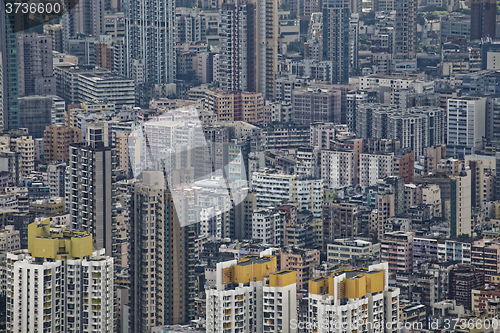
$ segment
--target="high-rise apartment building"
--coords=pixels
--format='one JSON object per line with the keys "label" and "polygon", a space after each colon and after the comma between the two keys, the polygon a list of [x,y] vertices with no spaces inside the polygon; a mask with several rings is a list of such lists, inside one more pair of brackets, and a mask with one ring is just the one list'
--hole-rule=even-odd
{"label": "high-rise apartment building", "polygon": [[393,232],[385,233],[381,241],[381,262],[387,262],[390,274],[401,273],[408,273],[413,271],[413,233],[400,231],[395,231]]}
{"label": "high-rise apartment building", "polygon": [[422,107],[410,108],[407,112],[400,112],[396,114],[387,115],[387,136],[379,135],[375,129],[374,137],[400,140],[401,144],[401,148],[409,148],[414,151],[416,157],[422,156],[424,152],[424,148],[444,143],[446,126],[446,111],[440,108]]}
{"label": "high-rise apartment building", "polygon": [[370,234],[375,237],[380,241],[384,235],[385,230],[385,226],[388,219],[395,216],[395,197],[393,193],[385,193],[383,194],[377,194],[377,209],[375,213],[375,218],[371,221],[370,230]]}
{"label": "high-rise apartment building", "polygon": [[381,153],[377,154],[361,154],[359,162],[359,184],[363,187],[374,186],[379,179],[383,179],[394,175],[394,153]]}
{"label": "high-rise apartment building", "polygon": [[93,251],[92,236],[86,233],[51,229],[48,218],[40,223],[34,222],[28,226],[28,249],[7,253],[7,332],[33,332],[37,331],[60,332],[114,332],[114,268],[113,259],[104,255],[104,250]]}
{"label": "high-rise apartment building", "polygon": [[220,10],[219,35],[221,49],[219,63],[219,79],[220,85],[223,90],[234,91],[256,91],[256,61],[255,54],[256,50],[255,33],[255,23],[251,24],[256,20],[255,4],[250,3],[239,5],[232,3],[223,3]]}
{"label": "high-rise apartment building", "polygon": [[344,84],[348,83],[350,62],[349,55],[349,46],[350,0],[328,0],[323,2],[323,44],[324,60],[332,61],[333,65],[332,83],[337,84]]}
{"label": "high-rise apartment building", "polygon": [[68,11],[61,19],[61,23],[63,28],[63,51],[68,53],[70,49],[70,40],[77,37],[79,35],[91,36],[97,39],[105,33],[105,0],[79,0],[72,10]]}
{"label": "high-rise apartment building", "polygon": [[102,129],[89,129],[93,134],[94,140],[88,144],[84,143],[72,143],[69,148],[69,183],[67,196],[69,201],[71,224],[73,230],[86,231],[92,233],[96,248],[105,248],[107,256],[111,256],[113,252],[113,218],[112,214],[113,208],[113,166],[114,160],[112,148],[104,144]]}
{"label": "high-rise apartment building", "polygon": [[81,142],[81,130],[75,127],[59,126],[53,125],[45,128],[44,135],[44,159],[47,161],[60,161],[64,162],[69,160],[69,148],[70,144],[75,143]]}
{"label": "high-rise apartment building", "polygon": [[347,108],[346,112],[346,122],[350,131],[355,132],[357,124],[357,114],[356,114],[358,106],[369,103],[376,103],[378,96],[377,98],[378,93],[375,91],[363,91],[351,90],[346,95]]}
{"label": "high-rise apartment building", "polygon": [[470,32],[470,40],[476,40],[485,37],[496,38],[496,29],[497,23],[496,19],[497,1],[493,0],[471,0],[470,9],[471,7]]}
{"label": "high-rise apartment building", "polygon": [[323,87],[296,89],[292,90],[292,120],[294,124],[307,125],[317,122],[332,122],[337,124],[341,123],[341,91],[332,87],[325,86]]}
{"label": "high-rise apartment building", "polygon": [[153,326],[184,323],[194,318],[194,297],[193,293],[194,275],[194,248],[193,235],[191,230],[192,226],[181,226],[181,221],[184,217],[182,212],[187,211],[187,205],[174,205],[173,195],[167,192],[163,172],[154,171],[142,172],[140,177],[132,186],[132,195],[130,211],[130,217],[131,229],[129,258],[131,286],[129,299],[130,313],[130,327],[135,332],[149,332]]}
{"label": "high-rise apartment building", "polygon": [[13,27],[7,23],[11,20],[17,24],[23,24],[17,20],[12,16],[16,13],[7,14],[5,10],[5,6],[0,6],[0,36],[4,36],[0,40],[0,55],[2,58],[1,64],[3,69],[3,100],[2,104],[3,112],[3,129],[15,129],[19,128],[19,118],[18,99],[19,95],[18,90],[18,73],[17,34],[12,31]]}
{"label": "high-rise apartment building", "polygon": [[142,0],[132,0],[128,2],[125,15],[126,21],[126,58],[125,63],[127,76],[134,79],[136,83],[145,83],[162,84],[173,83],[176,77],[175,24],[175,0],[156,0],[145,2]]}
{"label": "high-rise apartment building", "polygon": [[21,128],[26,128],[31,136],[35,139],[39,139],[43,137],[45,128],[51,125],[52,122],[53,96],[40,95],[38,96],[27,96],[18,98],[19,106],[19,124]]}
{"label": "high-rise apartment building", "polygon": [[297,290],[308,290],[308,280],[313,277],[313,267],[314,267],[320,264],[320,251],[316,249],[302,249],[290,246],[289,247],[283,248],[279,254],[278,263],[280,270],[294,270],[297,274]]}
{"label": "high-rise apartment building", "polygon": [[357,204],[326,201],[323,204],[323,247],[325,251],[329,242],[335,239],[342,238],[355,238],[358,234],[358,226],[361,219],[361,212]]}
{"label": "high-rise apartment building", "polygon": [[264,124],[264,101],[262,93],[234,91],[236,92],[227,91],[211,90],[206,92],[205,96],[204,109],[206,111],[216,113],[218,121],[242,121],[256,125]]}
{"label": "high-rise apartment building", "polygon": [[252,239],[256,239],[261,240],[263,244],[279,247],[283,245],[284,239],[284,219],[280,210],[273,207],[263,208],[256,210],[252,213]]}
{"label": "high-rise apartment building", "polygon": [[380,243],[374,243],[367,241],[351,238],[346,238],[344,239],[337,239],[330,241],[327,247],[327,258],[328,262],[348,265],[352,264],[354,260],[361,258],[367,258],[376,262],[380,260]]}
{"label": "high-rise apartment building", "polygon": [[232,91],[243,91],[260,92],[266,100],[275,99],[275,75],[278,69],[277,63],[278,51],[278,2],[274,0],[257,1],[253,0],[245,4],[223,3],[220,10],[219,30],[221,53],[220,53],[218,78],[222,89]]}
{"label": "high-rise apartment building", "polygon": [[24,96],[39,95],[56,95],[56,87],[55,78],[53,74],[52,41],[50,36],[40,35],[36,33],[27,34],[19,33],[18,38],[17,52],[18,56],[18,93],[20,97]]}
{"label": "high-rise apartment building", "polygon": [[199,10],[190,8],[181,7],[176,9],[176,44],[179,45],[186,43],[206,42],[206,32],[207,28],[206,19],[205,15],[201,14]]}
{"label": "high-rise apartment building", "polygon": [[309,287],[308,324],[317,328],[316,332],[320,333],[333,332],[385,332],[390,333],[397,332],[397,325],[399,321],[399,299],[400,289],[389,287],[389,271],[387,263],[383,263],[363,268],[337,272],[328,277],[322,276],[309,281]]}
{"label": "high-rise apartment building", "polygon": [[431,173],[435,173],[437,170],[437,166],[441,160],[446,158],[446,145],[437,145],[430,147],[424,148],[424,175],[427,175]]}
{"label": "high-rise apartment building", "polygon": [[497,259],[500,254],[500,243],[495,240],[481,239],[473,242],[471,250],[471,262],[478,270],[482,271],[485,275],[486,280],[490,281],[492,276],[496,275],[500,273],[500,264]]}
{"label": "high-rise apartment building", "polygon": [[[7,252],[12,252],[20,250],[21,246],[20,241],[20,234],[19,230],[14,229],[14,225],[7,225],[0,230],[0,251],[4,254]],[[4,288],[0,288],[0,294],[4,294],[5,290]],[[5,258],[2,259],[5,260]]]}
{"label": "high-rise apartment building", "polygon": [[275,87],[275,76],[278,70],[278,0],[250,0],[249,2],[255,4],[256,13],[255,22],[256,58],[256,91],[262,93],[265,100],[269,100],[273,99],[275,95],[274,91]]}
{"label": "high-rise apartment building", "polygon": [[355,185],[355,181],[356,177],[355,173],[357,170],[355,155],[355,151],[344,150],[346,151],[338,150],[321,150],[321,176],[326,186],[333,189],[351,186]]}
{"label": "high-rise apartment building", "polygon": [[390,106],[382,104],[368,103],[370,104],[361,104],[356,107],[356,133],[359,137],[368,138],[390,139],[399,140],[401,143],[401,148],[409,148],[415,152],[415,156],[422,156],[426,147],[444,143],[446,127],[446,111],[440,108],[428,107],[416,107],[405,110],[402,110],[394,106]]}
{"label": "high-rise apartment building", "polygon": [[449,298],[456,300],[457,304],[463,305],[465,309],[470,310],[472,309],[472,290],[484,287],[485,281],[484,272],[481,271],[476,267],[472,265],[461,265],[449,272]]}
{"label": "high-rise apartment building", "polygon": [[472,229],[471,228],[472,220],[471,216],[472,212],[471,201],[471,184],[472,180],[470,167],[465,169],[466,170],[461,171],[459,175],[452,177],[450,181],[451,190],[450,207],[450,211],[451,215],[450,220],[450,233],[451,237],[457,237],[463,235],[471,236]]}
{"label": "high-rise apartment building", "polygon": [[61,53],[63,52],[63,26],[60,24],[47,24],[43,26],[43,30],[44,34],[50,36],[52,41],[52,50]]}
{"label": "high-rise apartment building", "polygon": [[[49,186],[50,190],[50,197],[60,197],[65,198],[65,190],[66,170],[67,166],[66,163],[60,163],[58,164],[54,163],[47,166],[47,182]],[[68,149],[69,151],[69,146]]]}
{"label": "high-rise apartment building", "polygon": [[252,177],[251,185],[257,196],[257,207],[262,208],[274,206],[281,203],[293,202],[298,203],[304,208],[308,209],[317,218],[321,217],[321,205],[323,193],[323,181],[316,179],[300,179],[297,176],[278,173],[274,170],[260,172],[253,172]]}
{"label": "high-rise apartment building", "polygon": [[130,130],[114,130],[115,144],[116,154],[117,168],[125,171],[126,175],[132,176],[132,172],[131,167],[132,164],[130,160],[129,149],[129,142],[128,140],[132,131],[136,129],[134,127]]}
{"label": "high-rise apartment building", "polygon": [[[358,74],[358,67],[359,63],[358,59],[359,47],[359,32],[360,26],[359,17],[354,17],[349,20],[349,75],[354,76]],[[356,12],[351,3],[351,13]],[[355,0],[352,2],[356,2],[359,0]]]}
{"label": "high-rise apartment building", "polygon": [[393,11],[395,3],[394,5],[395,0],[374,0],[372,3],[372,9],[374,12],[385,11]]}
{"label": "high-rise apartment building", "polygon": [[128,78],[111,72],[102,68],[97,68],[92,65],[81,65],[76,67],[70,64],[56,66],[54,70],[56,79],[57,95],[65,100],[67,105],[71,105],[83,103],[89,103],[106,100],[108,104],[112,104],[116,109],[120,109],[125,105],[135,106],[135,90],[134,82]]}
{"label": "high-rise apartment building", "polygon": [[401,60],[412,60],[416,58],[416,22],[415,18],[417,6],[417,0],[394,0],[394,9],[396,13],[395,35],[393,59],[396,61]]}
{"label": "high-rise apartment building", "polygon": [[288,270],[277,271],[277,260],[271,249],[258,255],[250,255],[238,260],[227,261],[217,264],[216,273],[216,284],[206,290],[206,313],[207,331],[216,333],[257,332],[267,331],[289,333],[297,331],[293,328],[292,323],[297,320],[296,301],[296,272]]}
{"label": "high-rise apartment building", "polygon": [[483,148],[483,139],[486,133],[486,98],[482,97],[467,97],[448,99],[448,114],[447,147],[447,155],[462,158],[466,155],[473,154]]}
{"label": "high-rise apartment building", "polygon": [[465,166],[470,168],[471,172],[471,187],[472,191],[471,196],[471,207],[481,207],[482,203],[485,202],[494,201],[495,199],[494,178],[496,174],[496,159],[492,156],[470,155],[465,157]]}
{"label": "high-rise apartment building", "polygon": [[34,139],[22,130],[16,130],[0,136],[0,150],[5,153],[13,153],[17,155],[12,162],[14,162],[12,166],[14,170],[8,170],[13,172],[14,182],[20,186],[23,177],[29,177],[34,169]]}
{"label": "high-rise apartment building", "polygon": [[[4,129],[4,112],[5,108],[4,103],[4,83],[5,75],[3,65],[3,56],[0,50],[0,130],[3,131]],[[0,46],[1,48],[1,44],[0,42]]]}
{"label": "high-rise apartment building", "polygon": [[405,210],[409,209],[409,208],[422,205],[432,205],[433,209],[433,217],[441,217],[442,213],[441,190],[437,184],[427,184],[425,185],[421,184],[417,185],[413,184],[406,184],[404,190],[405,202],[404,206]]}

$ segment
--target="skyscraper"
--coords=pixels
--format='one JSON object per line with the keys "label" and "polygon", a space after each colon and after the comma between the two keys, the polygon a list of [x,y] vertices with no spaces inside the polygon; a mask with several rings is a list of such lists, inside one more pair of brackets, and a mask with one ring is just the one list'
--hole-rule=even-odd
{"label": "skyscraper", "polygon": [[[3,78],[3,119],[4,129],[17,129],[19,126],[19,110],[17,96],[18,98],[18,68],[17,45],[17,35],[13,31],[13,27],[9,24],[10,16],[6,14],[4,5],[0,5],[0,37],[0,55],[2,56]],[[19,25],[23,23],[13,20],[17,24]]]}
{"label": "skyscraper", "polygon": [[256,91],[255,47],[256,49],[254,25],[249,22],[255,22],[255,4],[238,5],[229,3],[225,3],[221,5],[220,16],[219,30],[220,46],[220,61],[219,78],[221,89],[229,91]]}
{"label": "skyscraper", "polygon": [[105,12],[105,0],[78,0],[75,7],[62,16],[61,20],[63,28],[63,46],[64,52],[68,52],[69,42],[70,39],[75,37],[80,34],[94,37],[98,40],[100,35],[105,33],[105,22],[104,18]]}
{"label": "skyscraper", "polygon": [[87,124],[91,140],[87,143],[75,143],[70,145],[69,182],[69,194],[71,225],[74,230],[91,232],[94,240],[95,248],[106,248],[106,255],[111,256],[113,252],[112,240],[113,224],[112,210],[113,210],[112,195],[113,177],[112,173],[113,167],[113,149],[104,143],[106,134],[101,128],[93,128]]}
{"label": "skyscraper", "polygon": [[136,83],[149,83],[160,84],[173,83],[176,77],[175,46],[175,0],[152,0],[146,2],[142,0],[129,0],[126,12],[126,73],[128,77],[135,78]]}
{"label": "skyscraper", "polygon": [[[270,254],[276,249],[270,249],[260,253],[260,255],[250,255],[238,260],[234,260],[218,263],[216,269],[216,284],[207,290],[207,307],[206,311],[207,331],[219,333],[228,332],[281,332],[286,333],[297,332],[292,323],[297,320],[296,303],[297,279],[295,271],[287,270],[277,271],[277,257]],[[276,306],[268,306],[268,304],[276,304]]]}
{"label": "skyscraper", "polygon": [[416,24],[415,17],[417,2],[416,0],[394,0],[394,9],[396,12],[396,21],[395,32],[394,59],[398,60],[410,60],[416,58],[416,47],[415,43],[416,29]]}
{"label": "skyscraper", "polygon": [[17,46],[18,66],[18,93],[19,97],[34,95],[56,95],[56,81],[53,72],[52,45],[51,37],[34,33],[25,34],[18,32],[17,37],[18,42]]}
{"label": "skyscraper", "polygon": [[256,47],[256,68],[257,74],[256,91],[262,93],[266,101],[275,98],[274,89],[275,75],[278,70],[278,15],[278,0],[250,0],[250,3],[255,4],[256,10],[256,14],[255,25],[256,29],[255,33]]}
{"label": "skyscraper", "polygon": [[[390,325],[385,323],[396,323],[400,321],[399,314],[399,302],[400,288],[389,287],[389,268],[387,263],[376,264],[366,268],[362,268],[346,271],[341,270],[329,276],[324,276],[309,280],[308,327],[318,326],[315,332],[320,333],[345,331],[356,332],[380,332],[393,333],[397,331],[394,324]],[[366,323],[362,325],[344,325],[351,327],[347,329],[337,329],[338,323]]]}
{"label": "skyscraper", "polygon": [[194,300],[192,285],[194,281],[194,242],[190,239],[194,237],[190,231],[193,226],[181,226],[180,219],[185,208],[182,204],[174,206],[173,196],[166,190],[163,172],[153,171],[142,172],[140,178],[133,185],[130,212],[131,233],[130,238],[130,274],[131,284],[129,304],[130,308],[130,326],[132,332],[149,332],[152,327],[163,325],[185,323],[192,319],[194,309],[190,308]]}
{"label": "skyscraper", "polygon": [[497,9],[495,0],[471,0],[471,18],[470,39],[473,40],[482,39],[480,38],[485,37],[496,38],[496,9]]}
{"label": "skyscraper", "polygon": [[486,98],[482,97],[472,97],[466,96],[460,98],[448,99],[448,104],[447,149],[447,155],[457,158],[461,158],[466,155],[474,154],[482,149],[484,137],[486,132],[485,124],[486,114]]}
{"label": "skyscraper", "polygon": [[450,211],[451,215],[450,220],[450,237],[457,237],[465,234],[466,235],[471,236],[471,215],[472,211],[471,204],[471,171],[468,167],[460,173],[461,174],[450,179],[451,188]]}
{"label": "skyscraper", "polygon": [[63,52],[63,27],[61,24],[57,24],[49,25],[51,24],[46,24],[43,28],[44,34],[51,37],[52,41],[52,50],[55,51],[59,52]]}
{"label": "skyscraper", "polygon": [[278,23],[277,10],[278,2],[273,0],[256,1],[252,0],[245,4],[223,3],[220,12],[221,17],[219,26],[220,46],[220,62],[219,79],[222,89],[232,91],[244,91],[259,92],[263,94],[264,99],[274,99],[275,75],[278,69],[277,65],[278,47]]}
{"label": "skyscraper", "polygon": [[103,254],[103,250],[93,251],[91,234],[72,232],[68,230],[50,230],[50,220],[46,219],[39,224],[35,221],[28,226],[28,249],[15,251],[7,254],[7,271],[9,278],[7,284],[7,301],[10,305],[7,317],[7,332],[39,332],[43,331],[56,332],[112,332],[114,312],[113,303],[114,268],[113,259]]}
{"label": "skyscraper", "polygon": [[358,62],[359,42],[358,44],[359,36],[359,17],[352,17],[349,22],[349,72],[351,76],[355,76],[358,72]]}
{"label": "skyscraper", "polygon": [[3,131],[4,127],[4,77],[3,58],[3,54],[0,50],[0,131]]}
{"label": "skyscraper", "polygon": [[349,0],[325,0],[323,3],[323,44],[324,60],[332,61],[333,65],[332,83],[337,84],[343,84],[348,83],[349,73],[349,31],[350,17]]}

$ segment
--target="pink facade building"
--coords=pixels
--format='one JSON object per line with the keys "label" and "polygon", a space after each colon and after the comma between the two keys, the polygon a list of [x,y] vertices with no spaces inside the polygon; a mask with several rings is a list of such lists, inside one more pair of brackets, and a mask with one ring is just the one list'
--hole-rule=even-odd
{"label": "pink facade building", "polygon": [[389,273],[408,273],[413,271],[413,233],[409,232],[396,231],[394,232],[385,233],[381,241],[381,262],[389,262]]}

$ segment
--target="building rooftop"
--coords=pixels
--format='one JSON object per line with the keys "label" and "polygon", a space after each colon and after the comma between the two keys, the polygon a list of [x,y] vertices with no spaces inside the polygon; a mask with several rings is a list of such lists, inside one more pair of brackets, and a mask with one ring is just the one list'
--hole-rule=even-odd
{"label": "building rooftop", "polygon": [[408,306],[407,306],[402,309],[401,310],[405,312],[410,312],[419,309],[425,309],[426,307],[425,305],[421,304],[415,305],[417,304],[412,304]]}
{"label": "building rooftop", "polygon": [[244,257],[238,261],[237,265],[240,266],[244,266],[256,264],[261,264],[271,262],[274,257],[269,256],[265,256],[261,257],[257,255],[250,255]]}
{"label": "building rooftop", "polygon": [[347,239],[336,239],[330,242],[330,244],[335,245],[353,246],[360,247],[367,247],[372,245],[372,243],[367,241],[356,239],[349,239],[345,238]]}

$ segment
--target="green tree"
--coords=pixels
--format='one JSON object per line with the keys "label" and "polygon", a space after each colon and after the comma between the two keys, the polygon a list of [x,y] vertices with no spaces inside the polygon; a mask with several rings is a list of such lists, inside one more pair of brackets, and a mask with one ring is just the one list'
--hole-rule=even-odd
{"label": "green tree", "polygon": [[417,24],[422,26],[425,25],[426,21],[426,17],[425,13],[421,12],[418,12],[416,16],[416,22]]}
{"label": "green tree", "polygon": [[468,9],[462,8],[458,9],[457,12],[464,14],[469,15],[471,14],[471,10],[467,8]]}
{"label": "green tree", "polygon": [[431,12],[426,15],[426,20],[429,21],[433,21],[438,19],[439,17],[437,13],[435,12]]}
{"label": "green tree", "polygon": [[376,21],[375,17],[375,13],[373,12],[366,12],[368,13],[363,13],[361,17],[361,21],[365,24],[369,26],[372,25],[374,25]]}
{"label": "green tree", "polygon": [[359,50],[364,51],[369,51],[371,48],[371,40],[370,36],[366,35],[359,35],[358,42],[359,46]]}

